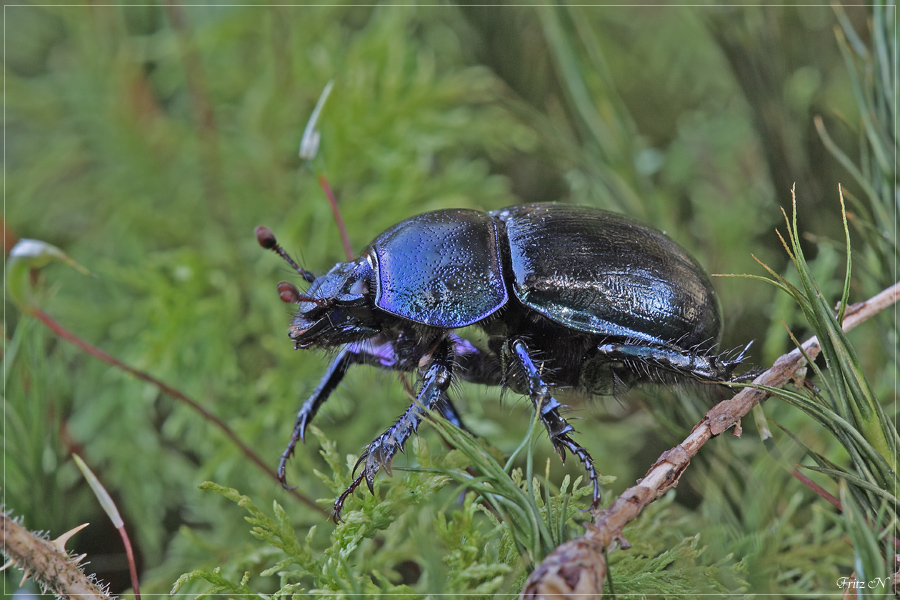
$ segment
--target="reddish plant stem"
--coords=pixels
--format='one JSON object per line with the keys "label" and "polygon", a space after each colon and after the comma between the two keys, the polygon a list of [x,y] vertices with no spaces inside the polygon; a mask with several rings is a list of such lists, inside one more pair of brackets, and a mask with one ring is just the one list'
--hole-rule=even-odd
{"label": "reddish plant stem", "polygon": [[336,199],[332,189],[325,175],[319,174],[318,180],[325,193],[332,211],[334,219],[339,231],[347,258],[349,260],[353,260],[355,257]]}
{"label": "reddish plant stem", "polygon": [[[127,365],[104,351],[86,342],[65,328],[40,308],[32,307],[31,314],[59,336],[94,357],[126,372],[143,381],[150,383],[165,393],[188,406],[219,429],[256,465],[277,482],[278,480],[275,470],[271,468],[244,442],[238,437],[224,421],[194,400],[183,393],[151,375]],[[289,490],[297,499],[314,508],[321,510],[319,506],[311,499],[294,490]]]}
{"label": "reddish plant stem", "polygon": [[791,475],[822,498],[834,506],[838,511],[842,511],[842,506],[840,500],[826,490],[821,486],[795,468],[789,470]]}
{"label": "reddish plant stem", "polygon": [[139,584],[134,556],[129,537],[123,524],[118,530],[122,538],[125,549],[132,582],[132,587],[134,594],[136,600],[140,600]]}

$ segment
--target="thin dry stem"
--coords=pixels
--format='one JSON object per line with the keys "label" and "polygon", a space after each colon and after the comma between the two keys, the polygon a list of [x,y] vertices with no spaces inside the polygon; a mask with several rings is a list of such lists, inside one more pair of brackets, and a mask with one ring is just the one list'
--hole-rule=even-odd
{"label": "thin dry stem", "polygon": [[319,175],[318,180],[328,200],[336,225],[337,226],[348,261],[352,261],[355,257],[342,216],[339,209],[335,195],[327,179],[324,175]]}
{"label": "thin dry stem", "polygon": [[132,583],[132,589],[136,600],[141,600],[141,597],[139,589],[139,579],[138,577],[136,563],[130,539],[124,526],[122,526],[117,528],[123,542],[129,567],[129,571]]}
{"label": "thin dry stem", "polygon": [[[161,391],[165,393],[188,406],[219,429],[256,465],[276,481],[279,481],[275,470],[266,464],[223,420],[190,397],[149,374],[124,363],[100,349],[86,342],[65,328],[49,315],[37,307],[31,309],[30,313],[60,337],[73,344],[90,355],[157,387]],[[321,510],[315,501],[299,493],[295,490],[290,491],[298,499],[313,508]]]}
{"label": "thin dry stem", "polygon": [[[693,457],[706,442],[733,427],[738,427],[734,435],[739,435],[740,419],[769,395],[765,391],[749,386],[731,398],[714,406],[698,424],[684,441],[661,455],[642,480],[621,494],[609,509],[594,511],[595,522],[586,526],[586,531],[582,536],[560,546],[546,558],[528,579],[521,595],[522,599],[562,599],[583,597],[587,594],[601,596],[607,569],[604,552],[618,542],[624,549],[629,546],[622,534],[624,526],[637,517],[644,508],[676,485]],[[869,300],[849,306],[842,325],[845,332],[897,302],[900,292],[899,282]],[[777,359],[773,366],[754,380],[755,385],[780,388],[786,384],[797,370],[807,363],[799,348]],[[803,351],[811,360],[821,351],[817,338],[813,336],[802,345]]]}

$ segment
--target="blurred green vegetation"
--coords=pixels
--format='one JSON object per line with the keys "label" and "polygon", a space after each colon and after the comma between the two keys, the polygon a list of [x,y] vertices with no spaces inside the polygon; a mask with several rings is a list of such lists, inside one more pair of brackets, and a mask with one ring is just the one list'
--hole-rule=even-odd
{"label": "blurred green vegetation", "polygon": [[[252,228],[265,223],[308,270],[322,272],[344,257],[337,228],[315,175],[328,176],[356,250],[393,223],[420,211],[452,207],[495,209],[520,202],[568,201],[629,213],[667,232],[713,273],[763,273],[751,254],[800,285],[776,234],[795,182],[803,248],[822,294],[833,307],[842,296],[845,261],[838,182],[850,204],[854,266],[849,301],[861,301],[896,279],[896,147],[892,91],[896,81],[894,12],[866,7],[497,7],[195,6],[191,5],[5,7],[5,250],[19,237],[54,243],[99,276],[91,279],[57,264],[33,274],[41,307],[76,335],[181,390],[219,416],[274,469],[300,403],[317,383],[328,357],[314,352],[293,352],[285,334],[288,315],[274,288],[288,274],[283,263],[257,245]],[[405,408],[408,396],[396,376],[363,368],[353,371],[315,421],[323,433],[297,449],[288,477],[307,498],[324,499],[322,512],[296,501],[213,427],[184,405],[63,342],[7,301],[5,315],[4,503],[31,528],[57,534],[90,520],[74,544],[117,592],[130,586],[119,542],[68,455],[77,450],[113,494],[139,549],[143,593],[167,593],[182,573],[198,573],[179,593],[208,591],[213,570],[222,567],[216,589],[231,595],[318,590],[480,594],[517,593],[528,570],[510,533],[439,473],[468,465],[427,425],[410,453],[397,458],[393,477],[379,475],[375,498],[357,492],[344,509],[351,526],[327,522],[326,507],[349,481],[345,455],[356,454]],[[625,532],[634,548],[612,556],[617,591],[658,597],[706,591],[810,598],[838,592],[835,581],[858,567],[847,531],[836,511],[782,467],[817,464],[808,451],[848,470],[853,464],[843,447],[817,421],[788,403],[771,399],[764,410],[794,438],[773,427],[778,453],[768,452],[748,421],[742,439],[717,439],[704,448],[672,494]],[[607,501],[623,490],[703,415],[713,398],[694,389],[649,389],[587,403],[572,397],[580,438],[604,473],[619,478],[607,487]],[[716,279],[725,317],[724,349],[756,341],[750,360],[763,367],[793,346],[783,324],[803,340],[813,328],[789,296],[752,279]],[[512,453],[530,429],[528,401],[494,390],[461,384],[457,402],[469,427],[504,457]],[[896,323],[885,314],[848,335],[875,398],[896,421]],[[320,119],[321,147],[312,169],[296,156],[300,137],[321,90],[332,79],[335,85]],[[534,447],[533,465],[548,491],[581,474],[577,462],[562,467],[544,437]],[[246,494],[262,529],[252,535],[235,500]],[[838,485],[821,473],[805,472],[837,497]]]}

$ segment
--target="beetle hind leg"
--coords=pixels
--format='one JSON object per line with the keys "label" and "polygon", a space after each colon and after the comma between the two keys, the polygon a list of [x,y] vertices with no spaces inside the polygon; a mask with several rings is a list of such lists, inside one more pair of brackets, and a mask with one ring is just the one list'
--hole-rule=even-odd
{"label": "beetle hind leg", "polygon": [[682,349],[649,345],[608,343],[598,346],[598,352],[606,361],[618,361],[630,366],[630,370],[642,373],[644,379],[650,380],[665,379],[662,375],[657,374],[656,370],[675,374],[699,380],[726,383],[733,380],[733,372],[743,361],[749,345],[736,358],[730,359],[725,355],[717,355]]}
{"label": "beetle hind leg", "polygon": [[530,356],[528,348],[522,340],[517,340],[511,343],[512,351],[524,373],[529,394],[547,431],[554,448],[560,456],[561,460],[565,462],[567,449],[583,464],[585,470],[593,485],[593,493],[592,506],[597,506],[601,498],[601,494],[598,476],[591,456],[585,449],[572,439],[571,435],[575,430],[559,412],[564,406],[550,394],[548,385],[543,381],[538,367]]}

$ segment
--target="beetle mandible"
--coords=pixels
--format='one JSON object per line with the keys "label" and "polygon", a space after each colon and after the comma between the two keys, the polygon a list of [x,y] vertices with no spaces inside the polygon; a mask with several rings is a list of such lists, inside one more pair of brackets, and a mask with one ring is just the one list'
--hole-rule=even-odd
{"label": "beetle mandible", "polygon": [[[341,381],[350,366],[360,363],[403,372],[418,372],[421,379],[416,398],[401,417],[365,449],[357,464],[363,470],[333,506],[336,520],[346,498],[364,479],[371,492],[378,469],[389,469],[391,460],[416,430],[428,407],[458,425],[462,422],[447,393],[454,378],[489,385],[503,385],[530,397],[554,447],[564,461],[567,450],[579,459],[592,482],[594,506],[601,499],[598,478],[590,454],[574,440],[575,431],[562,414],[565,408],[551,393],[555,387],[575,387],[590,395],[611,395],[638,383],[688,379],[727,383],[747,350],[732,359],[713,353],[721,334],[721,310],[708,276],[691,256],[663,233],[631,219],[595,208],[560,204],[530,204],[488,212],[467,209],[441,210],[407,218],[376,237],[355,260],[336,264],[328,273],[317,277],[291,259],[268,228],[257,227],[257,239],[264,248],[276,250],[310,285],[304,294],[288,281],[277,284],[282,301],[298,305],[288,333],[296,348],[338,349],[317,387],[299,410],[290,442],[281,457],[277,476],[286,488],[285,465],[315,414]],[[485,332],[488,348],[479,348],[455,333],[455,329],[475,325]]]}

